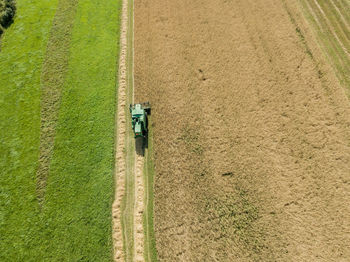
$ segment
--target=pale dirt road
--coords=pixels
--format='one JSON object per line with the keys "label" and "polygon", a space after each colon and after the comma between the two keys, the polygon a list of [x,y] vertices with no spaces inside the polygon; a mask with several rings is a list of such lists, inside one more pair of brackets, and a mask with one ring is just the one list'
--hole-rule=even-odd
{"label": "pale dirt road", "polygon": [[350,105],[344,91],[320,52],[309,31],[296,14],[296,5],[278,0],[213,0],[173,1],[140,0],[135,3],[135,100],[151,101],[155,159],[155,229],[159,261],[346,261],[350,260],[350,156]]}
{"label": "pale dirt road", "polygon": [[[129,94],[133,91],[133,32],[133,0],[123,0],[122,8],[120,46],[119,72],[118,99],[118,107],[116,117],[116,142],[115,191],[115,199],[112,207],[113,227],[114,261],[144,261],[144,236],[143,223],[144,201],[144,191],[143,172],[144,160],[142,156],[135,153],[135,148],[129,145],[134,141],[132,132],[125,126],[129,123],[128,106],[134,96]],[[130,163],[134,162],[134,166],[130,167]],[[132,230],[128,229],[131,224]],[[129,160],[134,157],[134,161]],[[133,213],[128,211],[133,209]]]}

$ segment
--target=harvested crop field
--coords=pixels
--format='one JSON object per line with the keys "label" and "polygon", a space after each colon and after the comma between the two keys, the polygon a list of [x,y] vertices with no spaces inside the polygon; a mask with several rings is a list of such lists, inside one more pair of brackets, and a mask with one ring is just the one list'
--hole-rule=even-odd
{"label": "harvested crop field", "polygon": [[155,234],[158,258],[162,261],[345,261],[350,259],[348,244],[350,239],[350,104],[345,92],[310,31],[298,8],[298,4],[279,0],[215,0],[171,1],[139,0],[135,4],[135,101],[150,101],[153,106],[152,120],[155,172],[154,199]]}

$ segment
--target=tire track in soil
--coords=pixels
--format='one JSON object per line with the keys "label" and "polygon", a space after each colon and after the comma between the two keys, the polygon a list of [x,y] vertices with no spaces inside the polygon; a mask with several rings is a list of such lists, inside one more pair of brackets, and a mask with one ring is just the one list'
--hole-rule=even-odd
{"label": "tire track in soil", "polygon": [[71,38],[73,27],[74,19],[79,1],[77,0],[61,0],[58,4],[51,30],[44,61],[41,78],[41,123],[40,140],[39,163],[36,176],[37,176],[36,188],[37,192],[37,198],[40,205],[42,205],[44,200],[46,184],[49,173],[50,163],[53,153],[56,129],[56,125],[58,118],[60,102],[65,76],[68,66],[69,54]]}

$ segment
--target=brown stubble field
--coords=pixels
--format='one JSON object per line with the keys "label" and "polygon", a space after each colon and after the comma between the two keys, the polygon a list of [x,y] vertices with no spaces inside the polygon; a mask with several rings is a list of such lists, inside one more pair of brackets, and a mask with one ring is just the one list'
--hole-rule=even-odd
{"label": "brown stubble field", "polygon": [[152,122],[155,158],[155,231],[159,261],[332,261],[345,261],[350,259],[350,252],[347,245],[350,241],[350,103],[331,68],[327,65],[296,5],[279,0],[172,0],[135,0],[135,102],[150,101],[152,105]]}

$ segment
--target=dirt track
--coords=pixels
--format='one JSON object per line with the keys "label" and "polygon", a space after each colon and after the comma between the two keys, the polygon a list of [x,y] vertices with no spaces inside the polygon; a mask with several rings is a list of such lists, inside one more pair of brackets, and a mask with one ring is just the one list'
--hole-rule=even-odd
{"label": "dirt track", "polygon": [[291,261],[345,261],[350,259],[350,252],[347,245],[350,241],[350,111],[349,102],[332,71],[326,66],[307,30],[301,32],[296,27],[304,25],[295,6],[288,5],[289,12],[280,0],[216,0],[170,1],[140,0],[135,3],[135,99],[152,102],[156,175],[155,182],[155,226],[158,254],[160,261],[229,261],[238,260]]}
{"label": "dirt track", "polygon": [[127,126],[130,115],[126,114],[128,109],[126,105],[132,103],[133,93],[133,66],[132,62],[133,54],[133,22],[133,9],[132,1],[123,0],[121,19],[120,52],[118,86],[118,106],[116,118],[116,146],[115,150],[116,154],[115,158],[116,162],[115,171],[115,197],[112,208],[113,222],[113,236],[113,253],[114,261],[144,261],[144,236],[143,223],[144,201],[144,193],[143,172],[144,160],[143,156],[135,153],[140,149],[132,147],[131,144],[135,143],[131,126]]}

